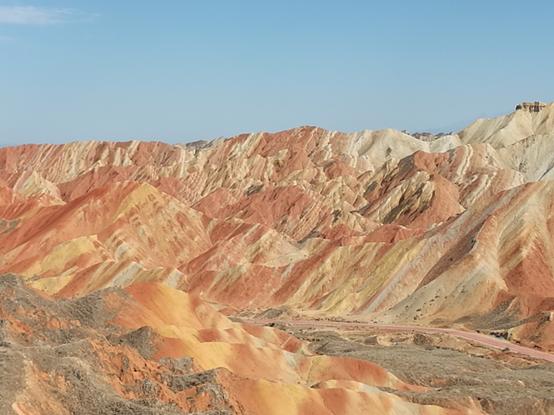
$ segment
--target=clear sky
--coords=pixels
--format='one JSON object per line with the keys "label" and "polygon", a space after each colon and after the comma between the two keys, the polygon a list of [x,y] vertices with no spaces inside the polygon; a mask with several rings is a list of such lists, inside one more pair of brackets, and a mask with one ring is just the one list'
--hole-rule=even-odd
{"label": "clear sky", "polygon": [[476,118],[509,112],[520,100],[554,101],[554,1],[469,0],[403,1],[347,1],[303,0],[291,1],[187,0],[0,1],[0,145],[28,142],[62,142],[80,139],[152,139],[179,142],[227,136],[246,131],[279,130],[307,124],[345,131],[391,127],[412,130],[455,130]]}

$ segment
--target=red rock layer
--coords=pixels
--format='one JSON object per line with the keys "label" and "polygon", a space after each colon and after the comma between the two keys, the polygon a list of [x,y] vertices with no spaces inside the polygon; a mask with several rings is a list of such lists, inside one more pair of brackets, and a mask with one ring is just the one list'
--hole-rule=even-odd
{"label": "red rock layer", "polygon": [[[31,145],[0,149],[0,272],[15,272],[31,285],[58,297],[78,297],[102,288],[148,281],[163,282],[235,310],[283,307],[296,311],[336,315],[349,313],[379,320],[506,330],[515,340],[552,350],[552,340],[548,333],[554,299],[552,210],[553,190],[550,182],[527,182],[541,171],[548,176],[548,155],[536,155],[550,129],[553,110],[549,106],[539,114],[509,116],[500,120],[480,121],[457,135],[425,141],[391,130],[345,134],[307,126],[277,133],[246,134],[204,145],[175,145],[135,142],[120,143],[88,142],[59,145]],[[498,144],[507,131],[512,131],[513,140]],[[519,148],[524,140],[535,153]],[[530,136],[520,137],[521,129],[528,129]]]}

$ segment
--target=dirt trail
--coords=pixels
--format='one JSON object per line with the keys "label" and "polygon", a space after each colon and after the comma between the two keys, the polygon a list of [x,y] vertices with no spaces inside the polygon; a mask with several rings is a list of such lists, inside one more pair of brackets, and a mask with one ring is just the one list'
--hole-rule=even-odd
{"label": "dirt trail", "polygon": [[427,327],[411,325],[395,325],[368,323],[370,322],[346,321],[312,320],[305,319],[291,320],[267,319],[242,319],[246,322],[259,325],[267,325],[272,323],[276,323],[298,327],[349,329],[362,329],[366,328],[387,331],[401,331],[414,332],[426,334],[447,334],[492,348],[503,350],[507,349],[511,352],[519,354],[535,359],[539,359],[554,362],[554,354],[512,343],[506,340],[475,332],[448,328],[443,328]]}

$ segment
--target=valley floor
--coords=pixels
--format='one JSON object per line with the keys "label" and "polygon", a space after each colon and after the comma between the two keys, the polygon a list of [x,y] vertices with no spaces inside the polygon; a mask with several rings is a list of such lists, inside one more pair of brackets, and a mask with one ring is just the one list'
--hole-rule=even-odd
{"label": "valley floor", "polygon": [[405,381],[431,388],[427,393],[414,394],[401,392],[401,396],[418,403],[443,405],[449,407],[467,406],[470,401],[478,401],[483,409],[488,413],[496,415],[554,415],[554,355],[549,353],[515,344],[485,334],[453,329],[433,328],[403,325],[380,325],[368,322],[352,321],[337,321],[322,319],[253,319],[247,321],[255,324],[275,326],[309,343],[311,351],[320,354],[351,357],[375,362]]}
{"label": "valley floor", "polygon": [[439,334],[445,334],[487,347],[521,355],[525,357],[554,363],[554,354],[547,352],[513,343],[503,339],[477,332],[450,328],[430,327],[400,324],[379,324],[354,320],[306,319],[283,320],[263,319],[249,319],[245,321],[255,324],[268,325],[273,325],[278,324],[286,326],[292,326],[299,329],[302,328],[348,330],[355,331],[368,330],[378,332],[397,332],[418,333],[430,335]]}

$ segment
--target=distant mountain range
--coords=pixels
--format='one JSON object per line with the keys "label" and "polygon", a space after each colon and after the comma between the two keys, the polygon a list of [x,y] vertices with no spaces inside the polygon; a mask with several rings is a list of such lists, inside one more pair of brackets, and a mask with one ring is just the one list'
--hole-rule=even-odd
{"label": "distant mountain range", "polygon": [[[382,405],[383,413],[480,413],[477,408],[445,409],[415,405],[373,386],[417,392],[418,386],[406,384],[377,366],[307,355],[300,341],[277,330],[230,322],[223,314],[258,313],[275,308],[290,316],[349,317],[382,323],[403,323],[493,332],[515,342],[554,353],[554,181],[554,103],[537,109],[525,107],[504,116],[476,121],[458,133],[435,135],[410,134],[394,130],[364,131],[347,134],[308,126],[275,133],[255,133],[193,144],[173,145],[156,142],[76,142],[59,145],[26,145],[0,148],[0,273],[18,275],[5,278],[0,295],[23,297],[23,308],[0,309],[0,317],[12,325],[4,329],[13,347],[11,353],[29,362],[17,396],[9,405],[17,414],[71,412],[69,404],[51,390],[57,382],[69,391],[76,387],[66,371],[54,378],[24,346],[24,332],[36,347],[41,342],[62,343],[39,332],[54,325],[90,342],[84,365],[100,365],[106,379],[99,381],[84,373],[93,390],[102,390],[119,403],[135,401],[137,413],[174,413],[138,400],[155,397],[178,412],[219,410],[231,413],[304,413],[301,405],[316,405],[318,414],[360,413],[370,405]],[[156,358],[193,356],[196,372],[219,368],[204,382],[171,388],[162,379],[170,363],[153,363]],[[92,311],[105,315],[105,326],[69,313],[84,300],[101,302]],[[111,374],[124,370],[109,354],[149,370],[133,379]],[[148,327],[150,352],[138,353],[136,344],[124,347],[141,327]],[[225,391],[203,399],[200,384]],[[44,301],[45,317],[40,321],[35,304],[32,295]],[[152,397],[142,389],[147,376],[155,376]],[[348,410],[332,409],[330,394],[336,394]],[[104,343],[108,335],[121,339],[120,343]],[[33,406],[40,397],[50,407]],[[289,412],[271,409],[283,404]],[[72,352],[60,352],[68,362]],[[178,394],[186,389],[190,400]]]}

